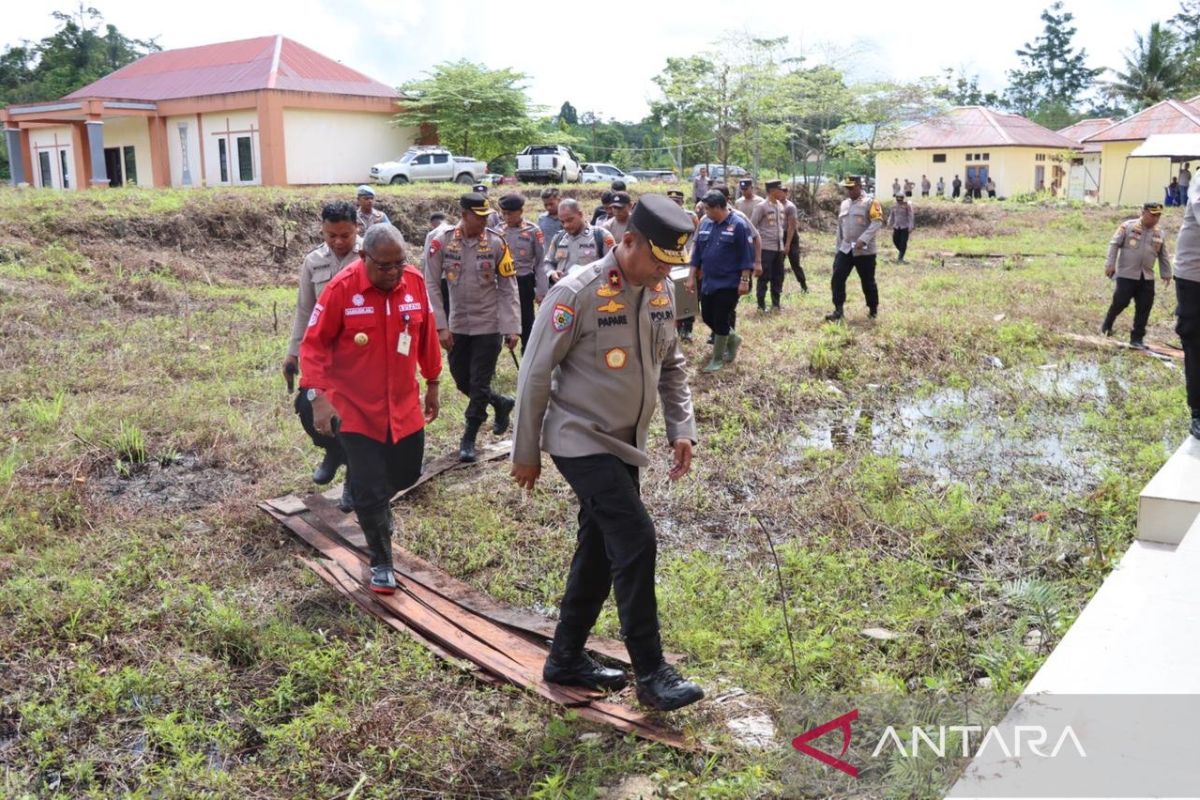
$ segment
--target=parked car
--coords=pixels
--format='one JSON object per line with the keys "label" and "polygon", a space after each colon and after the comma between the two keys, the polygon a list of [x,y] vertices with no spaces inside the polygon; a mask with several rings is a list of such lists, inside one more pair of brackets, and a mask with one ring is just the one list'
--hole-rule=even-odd
{"label": "parked car", "polygon": [[[695,164],[691,173],[691,180],[695,180],[699,175],[699,171],[702,166],[707,166],[710,180],[729,182],[726,178],[725,169],[721,164]],[[728,165],[729,178],[738,179],[749,175],[748,171],[736,165]]]}
{"label": "parked car", "polygon": [[517,155],[516,177],[521,181],[540,182],[580,182],[582,174],[581,161],[570,148],[564,145],[530,145]]}
{"label": "parked car", "polygon": [[398,184],[419,181],[450,181],[470,185],[480,182],[488,171],[486,163],[465,156],[454,156],[450,151],[439,147],[419,146],[411,148],[395,160],[374,165],[370,169],[370,179],[375,183]]}
{"label": "parked car", "polygon": [[581,183],[608,183],[615,180],[622,180],[629,184],[638,182],[638,178],[631,174],[623,171],[611,164],[599,163],[584,163],[582,167]]}
{"label": "parked car", "polygon": [[649,170],[633,170],[629,174],[634,176],[641,180],[665,183],[677,183],[679,179],[674,170],[666,169],[653,169]]}

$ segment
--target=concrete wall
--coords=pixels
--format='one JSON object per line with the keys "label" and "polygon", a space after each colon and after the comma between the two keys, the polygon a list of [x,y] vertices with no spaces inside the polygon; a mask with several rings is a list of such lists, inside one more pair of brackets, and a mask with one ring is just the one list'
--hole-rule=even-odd
{"label": "concrete wall", "polygon": [[[262,161],[260,135],[261,127],[256,109],[209,113],[200,115],[204,134],[204,173],[206,186],[258,185],[262,184]],[[248,135],[251,139],[253,179],[249,181],[242,181],[239,171],[237,140]],[[222,181],[220,165],[220,140],[225,141],[228,162],[226,180]]]}
{"label": "concrete wall", "polygon": [[[1168,158],[1130,158],[1126,163],[1126,158],[1142,141],[1102,143],[1103,170],[1100,193],[1101,202],[1112,205],[1135,206],[1150,201],[1164,202],[1165,188],[1169,183],[1171,177],[1178,175],[1178,165],[1172,165]],[[1121,188],[1124,173],[1124,189]]]}
{"label": "concrete wall", "polygon": [[122,169],[125,166],[123,148],[129,146],[135,147],[136,185],[149,187],[153,186],[149,128],[146,117],[132,116],[128,117],[105,117],[103,128],[105,148],[122,148]]}
{"label": "concrete wall", "polygon": [[[911,179],[916,185],[915,192],[919,195],[921,174],[927,175],[936,192],[937,179],[943,176],[946,186],[946,195],[950,195],[953,178],[957,174],[963,181],[965,190],[967,166],[986,166],[997,187],[998,196],[1006,196],[1035,191],[1036,166],[1045,166],[1045,188],[1049,190],[1056,165],[1063,169],[1063,192],[1066,184],[1066,169],[1069,165],[1069,152],[1043,148],[1011,147],[983,147],[979,148],[960,148],[880,151],[876,156],[876,176],[877,195],[886,196],[891,195],[893,179]],[[988,154],[988,160],[967,160],[967,155]],[[946,163],[933,163],[933,154],[945,154]],[[1045,156],[1045,161],[1037,161],[1038,154]]]}
{"label": "concrete wall", "polygon": [[363,112],[347,112],[311,109],[285,108],[283,112],[285,136],[287,183],[293,184],[367,183],[370,165],[395,158],[417,141],[418,129],[409,127],[397,127],[391,124],[392,115]]}
{"label": "concrete wall", "polygon": [[170,185],[177,187],[198,187],[203,185],[200,161],[200,146],[197,119],[195,115],[170,116],[166,120],[167,145],[170,168]]}
{"label": "concrete wall", "polygon": [[[61,154],[65,153],[67,169],[66,174],[70,188],[78,188],[78,180],[83,178],[77,174],[71,126],[54,126],[43,128],[32,128],[29,134],[30,148],[32,155],[32,176],[27,176],[32,186],[46,188],[64,188],[62,164],[63,160]],[[39,152],[48,152],[50,156],[50,179],[48,183],[43,183]]]}

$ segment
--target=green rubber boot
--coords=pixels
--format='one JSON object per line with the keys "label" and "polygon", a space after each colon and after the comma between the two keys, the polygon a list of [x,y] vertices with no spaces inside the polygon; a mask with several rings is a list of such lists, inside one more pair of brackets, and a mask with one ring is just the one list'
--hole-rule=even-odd
{"label": "green rubber boot", "polygon": [[727,347],[724,356],[724,361],[729,364],[735,360],[742,341],[742,337],[732,330],[728,336]]}
{"label": "green rubber boot", "polygon": [[714,339],[713,351],[710,362],[702,369],[702,372],[711,373],[719,371],[724,366],[724,357],[727,350],[729,336],[716,335]]}

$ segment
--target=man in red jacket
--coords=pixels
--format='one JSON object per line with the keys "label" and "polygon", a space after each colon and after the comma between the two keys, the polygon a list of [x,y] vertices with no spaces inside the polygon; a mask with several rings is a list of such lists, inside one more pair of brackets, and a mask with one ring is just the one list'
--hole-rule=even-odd
{"label": "man in red jacket", "polygon": [[[392,565],[391,539],[394,527],[389,501],[396,492],[413,484],[420,475],[424,450],[424,425],[436,419],[439,409],[438,380],[442,365],[436,326],[421,270],[406,263],[403,237],[393,225],[376,225],[366,231],[359,260],[347,267],[327,284],[313,310],[301,346],[301,369],[306,378],[317,431],[329,435],[335,417],[341,421],[337,433],[348,459],[353,505],[370,549],[371,591],[391,595],[396,587]],[[423,408],[416,374],[418,367],[427,384]]]}

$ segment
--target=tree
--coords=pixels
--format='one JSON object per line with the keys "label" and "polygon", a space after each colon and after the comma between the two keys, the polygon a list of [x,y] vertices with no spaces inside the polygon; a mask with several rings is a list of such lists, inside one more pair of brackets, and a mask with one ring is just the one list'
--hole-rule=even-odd
{"label": "tree", "polygon": [[935,89],[935,93],[938,97],[955,106],[973,106],[998,107],[1002,105],[1002,99],[999,93],[992,91],[984,92],[979,88],[979,75],[968,76],[961,68],[957,73],[952,69],[948,68],[943,71],[945,83]]}
{"label": "tree", "polygon": [[1186,66],[1181,56],[1178,36],[1174,30],[1157,22],[1151,25],[1147,36],[1135,32],[1136,47],[1124,55],[1125,71],[1115,71],[1116,80],[1107,84],[1106,91],[1110,96],[1125,101],[1136,111],[1174,96],[1184,85],[1186,78]]}
{"label": "tree", "polygon": [[514,152],[524,146],[537,130],[530,113],[535,110],[530,104],[523,83],[528,76],[510,69],[493,70],[465,60],[438,64],[426,78],[403,84],[399,90],[411,100],[395,118],[398,125],[432,125],[436,127],[440,141],[460,154],[471,154],[484,161]]}
{"label": "tree", "polygon": [[1189,95],[1200,90],[1200,0],[1182,0],[1179,11],[1170,21],[1171,29],[1177,34],[1180,48],[1180,59],[1183,64],[1184,73],[1181,89],[1182,94]]}
{"label": "tree", "polygon": [[[1005,94],[1006,103],[1012,109],[1024,115],[1054,123],[1056,117],[1071,115],[1079,99],[1093,87],[1095,79],[1103,70],[1087,67],[1087,49],[1076,50],[1072,43],[1077,30],[1072,24],[1074,15],[1064,10],[1062,0],[1058,0],[1042,12],[1043,33],[1016,51],[1022,62],[1021,68],[1008,72],[1010,84]],[[1052,123],[1050,127],[1063,127]]]}
{"label": "tree", "polygon": [[707,91],[715,81],[714,67],[707,59],[696,56],[683,57],[668,57],[664,69],[652,79],[663,96],[651,102],[651,115],[675,141],[676,154],[674,159],[677,167],[682,171],[686,164],[708,162],[712,159],[712,142],[717,113]]}
{"label": "tree", "polygon": [[848,122],[862,126],[858,146],[872,165],[876,150],[888,147],[901,128],[911,124],[938,117],[947,110],[947,103],[937,97],[936,87],[929,82],[905,83],[882,82],[852,87],[856,100]]}
{"label": "tree", "polygon": [[577,110],[569,101],[565,101],[560,108],[559,119],[568,125],[574,125],[578,124],[578,117]]}

